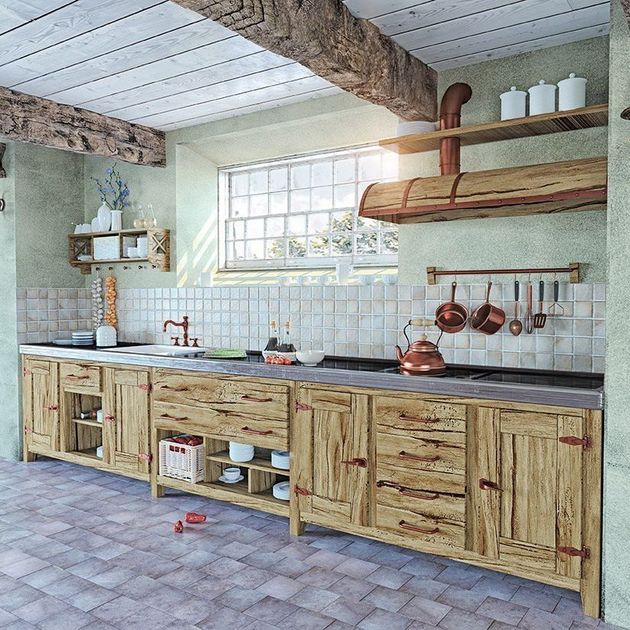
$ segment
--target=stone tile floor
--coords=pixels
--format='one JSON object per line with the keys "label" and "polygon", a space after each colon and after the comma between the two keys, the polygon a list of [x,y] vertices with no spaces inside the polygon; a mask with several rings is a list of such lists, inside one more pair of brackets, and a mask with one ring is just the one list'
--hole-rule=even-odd
{"label": "stone tile floor", "polygon": [[[32,628],[70,630],[217,628],[223,630],[309,630],[355,628],[370,630],[422,630],[433,628],[464,630],[502,630],[515,627],[531,630],[613,628],[583,616],[575,593],[387,545],[317,528],[309,528],[302,538],[290,538],[285,519],[189,495],[170,495],[157,501],[150,498],[147,484],[61,462],[43,460],[30,464],[0,461],[0,627],[15,630]],[[190,509],[209,515],[204,525],[187,526],[183,534],[174,534],[171,526]]]}

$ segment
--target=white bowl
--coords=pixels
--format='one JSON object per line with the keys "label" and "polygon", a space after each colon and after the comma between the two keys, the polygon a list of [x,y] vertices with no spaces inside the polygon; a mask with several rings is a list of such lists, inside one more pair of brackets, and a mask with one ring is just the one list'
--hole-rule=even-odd
{"label": "white bowl", "polygon": [[324,351],[297,351],[296,356],[297,360],[304,365],[310,367],[315,366],[319,363],[324,359],[325,355]]}
{"label": "white bowl", "polygon": [[290,470],[290,456],[288,451],[272,451],[271,456],[271,463],[273,467],[285,470]]}
{"label": "white bowl", "polygon": [[277,499],[285,501],[290,501],[290,485],[288,481],[283,481],[278,483],[274,484],[272,491],[273,496]]}

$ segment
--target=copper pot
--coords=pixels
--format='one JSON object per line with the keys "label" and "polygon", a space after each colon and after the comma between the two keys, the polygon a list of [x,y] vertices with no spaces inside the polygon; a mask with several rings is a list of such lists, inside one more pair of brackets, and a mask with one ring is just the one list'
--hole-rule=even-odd
{"label": "copper pot", "polygon": [[429,341],[426,335],[422,335],[421,339],[412,343],[411,344],[406,330],[415,323],[422,321],[425,325],[431,324],[431,320],[426,320],[428,324],[423,320],[410,320],[403,330],[403,333],[408,343],[407,351],[404,354],[399,346],[395,346],[397,357],[400,364],[400,371],[405,374],[420,375],[442,375],[446,373],[446,368],[444,360],[439,350],[437,345]]}
{"label": "copper pot", "polygon": [[462,305],[455,301],[457,282],[453,281],[452,285],[451,298],[450,302],[443,303],[436,311],[436,318],[435,323],[443,332],[450,333],[456,333],[460,331],[465,327],[469,314],[467,309]]}
{"label": "copper pot", "polygon": [[486,299],[485,303],[478,307],[471,317],[471,327],[485,334],[490,335],[496,333],[503,325],[506,319],[505,312],[499,308],[490,304],[490,293],[493,282],[488,282],[486,294]]}

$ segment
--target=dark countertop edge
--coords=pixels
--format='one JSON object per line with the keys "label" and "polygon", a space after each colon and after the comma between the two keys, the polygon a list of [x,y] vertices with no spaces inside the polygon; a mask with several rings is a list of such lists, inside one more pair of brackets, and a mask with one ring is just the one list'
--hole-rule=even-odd
{"label": "dark countertop edge", "polygon": [[263,363],[248,363],[244,362],[170,357],[160,357],[119,352],[114,353],[101,350],[89,350],[66,347],[55,347],[23,344],[19,348],[20,354],[47,357],[58,359],[69,359],[127,365],[186,370],[190,371],[270,378],[373,389],[388,389],[409,392],[467,397],[482,399],[597,410],[603,409],[603,390],[597,390],[473,381],[451,378],[413,377],[397,374],[386,374],[379,372],[365,372],[317,367],[268,365]]}

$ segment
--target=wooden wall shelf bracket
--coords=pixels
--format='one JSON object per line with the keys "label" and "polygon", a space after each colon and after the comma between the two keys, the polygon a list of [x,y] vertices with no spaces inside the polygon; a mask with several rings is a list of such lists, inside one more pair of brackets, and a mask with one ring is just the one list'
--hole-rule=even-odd
{"label": "wooden wall shelf bracket", "polygon": [[580,271],[581,263],[573,262],[566,267],[530,268],[498,269],[479,269],[457,270],[439,270],[435,267],[427,267],[427,284],[432,285],[437,284],[438,278],[442,276],[486,275],[492,276],[497,275],[545,274],[568,274],[570,283],[580,283]]}

